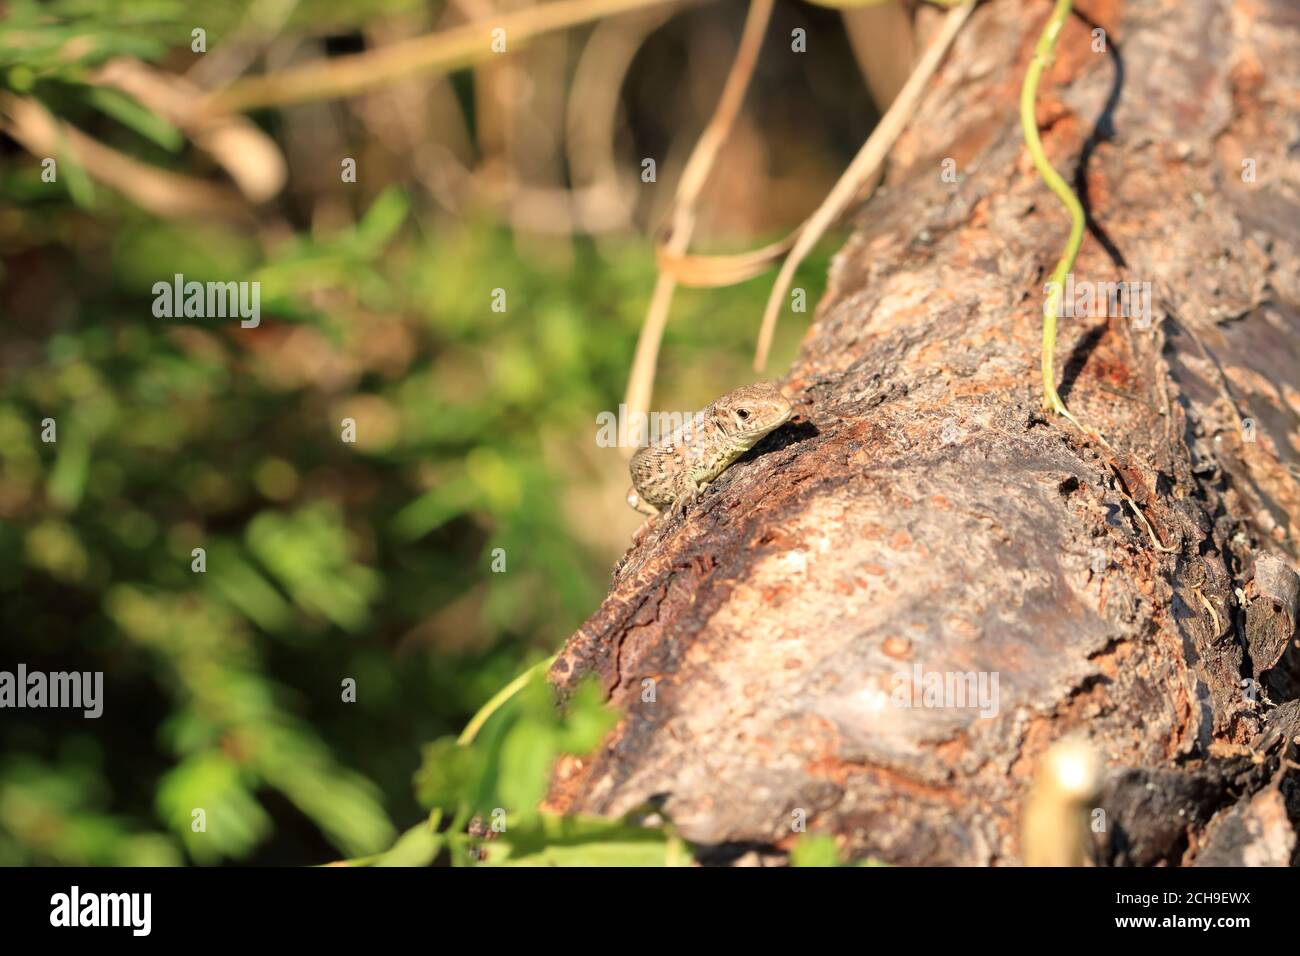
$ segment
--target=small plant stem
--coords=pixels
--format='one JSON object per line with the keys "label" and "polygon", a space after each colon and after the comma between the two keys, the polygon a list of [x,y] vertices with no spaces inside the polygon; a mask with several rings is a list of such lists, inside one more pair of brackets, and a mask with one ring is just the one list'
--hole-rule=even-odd
{"label": "small plant stem", "polygon": [[1051,64],[1058,36],[1071,10],[1073,0],[1058,0],[1040,36],[1023,82],[1020,100],[1020,120],[1027,147],[1037,170],[1053,193],[1062,201],[1071,217],[1071,228],[1064,252],[1054,268],[1049,285],[1050,291],[1044,307],[1042,345],[1042,372],[1045,408],[1078,423],[1069,412],[1059,395],[1055,384],[1054,357],[1058,316],[1062,301],[1065,279],[1073,267],[1082,242],[1085,225],[1085,216],[1079,199],[1048,160],[1039,137],[1035,115],[1035,105],[1039,81],[1044,70]]}
{"label": "small plant stem", "polygon": [[524,687],[537,673],[546,669],[555,661],[557,655],[552,655],[529,668],[496,693],[471,719],[458,738],[457,743],[462,746],[468,746],[474,739],[481,728],[494,713]]}

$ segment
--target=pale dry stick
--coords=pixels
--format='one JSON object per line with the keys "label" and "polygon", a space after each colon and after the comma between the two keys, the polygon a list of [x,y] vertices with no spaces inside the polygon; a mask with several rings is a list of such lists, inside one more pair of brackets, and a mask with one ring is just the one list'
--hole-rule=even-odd
{"label": "pale dry stick", "polygon": [[609,184],[601,183],[577,188],[535,187],[510,184],[508,221],[515,230],[543,235],[571,235],[578,232],[590,235],[626,233],[629,225],[628,211],[611,192]]}
{"label": "pale dry stick", "polygon": [[[571,235],[575,232],[594,234],[624,232],[629,226],[625,208],[611,201],[610,184],[600,183],[575,189],[525,186],[512,181],[503,182],[500,176],[477,173],[465,165],[452,150],[441,144],[435,144],[428,150],[418,150],[412,155],[420,177],[436,200],[451,213],[462,215],[468,204],[481,204],[491,208],[507,208],[506,215],[513,229],[545,235]],[[437,159],[428,154],[434,149],[442,154]]]}
{"label": "pale dry stick", "polygon": [[88,136],[75,127],[52,116],[44,106],[34,99],[5,94],[0,96],[0,128],[36,158],[55,156],[65,150],[92,177],[120,193],[144,210],[162,218],[205,217],[243,218],[248,210],[237,192],[202,180],[162,170],[122,154]]}
{"label": "pale dry stick", "polygon": [[274,140],[251,121],[241,116],[210,117],[202,115],[198,107],[207,92],[186,77],[164,71],[133,57],[116,57],[92,73],[89,80],[99,86],[114,88],[133,98],[183,131],[196,147],[210,155],[228,174],[250,202],[265,202],[282,190],[288,174],[285,160]]}
{"label": "pale dry stick", "polygon": [[[516,159],[523,150],[514,138],[519,131],[519,121],[512,104],[497,106],[490,90],[492,76],[500,76],[501,70],[487,71],[481,66],[475,77],[484,90],[475,100],[481,111],[477,124],[481,147],[490,147],[493,139],[491,130],[498,130],[500,162],[486,164],[470,178],[477,194],[491,205],[501,207],[503,216],[518,235],[571,236],[576,232],[595,234],[626,230],[630,224],[631,207],[626,202],[620,203],[609,182],[601,182],[572,188],[525,184],[516,169]],[[599,32],[617,25],[618,20],[601,21],[593,33],[592,43]],[[672,10],[650,12],[665,19],[672,15]],[[611,112],[617,108],[617,92],[615,88]],[[503,65],[502,70],[518,70],[512,65]],[[621,73],[617,85],[621,88]]]}
{"label": "pale dry stick", "polygon": [[639,16],[603,21],[593,30],[575,67],[568,101],[565,144],[568,163],[573,180],[594,190],[611,207],[607,216],[615,216],[630,228],[636,203],[634,188],[620,182],[619,167],[613,154],[622,88],[633,59],[648,37],[672,16],[672,11],[653,10]]}
{"label": "pale dry stick", "polygon": [[379,86],[405,75],[421,71],[447,73],[493,56],[491,29],[504,28],[508,52],[517,49],[533,37],[613,15],[667,3],[680,4],[693,0],[563,0],[501,15],[488,23],[474,23],[397,43],[387,48],[309,63],[262,76],[244,78],[211,98],[206,107],[213,112],[240,112],[256,108],[335,98],[350,95]]}
{"label": "pale dry stick", "polygon": [[[667,234],[660,240],[670,253],[681,255],[688,249],[694,227],[694,209],[697,198],[708,178],[719,151],[734,126],[755,68],[762,42],[775,0],[752,0],[735,57],[713,115],[696,144],[682,174],[667,220]],[[625,397],[629,418],[649,410],[659,350],[676,283],[671,275],[660,271],[639,337]],[[636,449],[620,435],[619,447],[629,459]]]}
{"label": "pale dry stick", "polygon": [[929,81],[974,7],[976,0],[968,0],[963,5],[948,12],[935,39],[920,60],[897,97],[825,200],[804,224],[791,252],[786,258],[778,275],[764,312],[754,363],[756,371],[762,371],[767,361],[779,311],[785,299],[786,291],[799,265],[832,224],[840,218],[858,193],[862,183],[874,174],[907,125],[915,111]]}
{"label": "pale dry stick", "polygon": [[[697,288],[730,286],[757,276],[781,261],[795,245],[801,232],[809,224],[810,218],[778,242],[742,253],[705,255],[674,255],[661,246],[657,251],[659,268],[670,273],[679,284]],[[885,16],[883,4],[841,4],[822,0],[821,5],[839,8],[844,16],[851,43],[862,69],[868,69],[864,61],[870,44],[882,39],[898,47],[901,24],[893,19],[901,8],[891,6],[887,19],[887,33],[873,33],[878,16]],[[888,63],[882,63],[882,73],[873,80],[868,76],[868,84],[877,102],[892,103],[908,75],[893,79]],[[871,194],[883,170],[878,167],[861,182],[851,202],[861,201]],[[863,21],[851,18],[869,14],[873,20]],[[929,0],[942,5],[944,0]],[[910,41],[903,46],[910,51]],[[905,16],[902,22],[911,26]]]}
{"label": "pale dry stick", "polygon": [[1207,599],[1198,586],[1192,589],[1202,604],[1210,614],[1213,622],[1213,635],[1216,636],[1220,633],[1221,625],[1220,620],[1216,610],[1211,602]]}
{"label": "pale dry stick", "polygon": [[[1118,493],[1126,502],[1137,517],[1151,539],[1154,548],[1158,551],[1166,553],[1177,553],[1180,549],[1176,547],[1168,547],[1162,544],[1153,527],[1134,499],[1121,488],[1117,488]],[[1109,444],[1102,437],[1102,442],[1109,448]],[[1098,433],[1094,433],[1095,437],[1101,437]]]}
{"label": "pale dry stick", "polygon": [[562,131],[567,119],[568,76],[573,47],[581,45],[577,36],[567,33],[558,33],[537,39],[537,46],[526,51],[519,59],[520,66],[527,65],[530,92],[516,120],[519,140],[511,165],[525,173],[520,177],[533,184],[560,187],[566,185],[566,173]]}
{"label": "pale dry stick", "polygon": [[262,0],[250,5],[234,31],[212,50],[198,59],[185,75],[185,80],[210,90],[225,86],[244,73],[266,46],[278,36],[299,4],[300,0]]}
{"label": "pale dry stick", "polygon": [[849,44],[874,102],[882,108],[894,101],[910,73],[916,45],[916,34],[910,12],[900,2],[865,6],[841,7],[839,11]]}
{"label": "pale dry stick", "polygon": [[458,11],[466,21],[473,22],[485,20],[497,12],[495,6],[487,0],[452,0],[450,7]]}
{"label": "pale dry stick", "polygon": [[[521,115],[527,117],[521,99],[535,82],[528,68],[536,65],[530,54],[515,50],[512,57],[492,56],[475,63],[472,70],[473,94],[472,99],[473,125],[478,156],[476,174],[479,178],[496,179],[498,199],[508,209],[514,203],[513,188],[520,179],[518,172],[518,159],[523,152],[519,139]],[[535,9],[535,0],[517,0],[515,12],[521,7]],[[475,23],[485,31],[491,30],[493,23]],[[509,49],[509,30],[504,35]]]}
{"label": "pale dry stick", "polygon": [[[493,57],[474,63],[469,71],[472,90],[469,115],[473,130],[476,155],[473,165],[477,179],[489,179],[489,187],[493,186],[492,179],[502,180],[497,185],[507,185],[513,171],[508,158],[511,151],[512,113],[514,106],[512,97],[523,78],[516,79],[515,58]],[[489,25],[477,23],[473,26],[489,29]],[[528,0],[521,0],[528,6],[533,6]]]}
{"label": "pale dry stick", "polygon": [[[397,82],[381,93],[357,98],[353,107],[366,125],[394,154],[409,156],[415,176],[433,199],[454,215],[463,215],[462,188],[471,178],[462,163],[473,155],[469,127],[462,106],[447,77],[438,77],[424,83],[418,78]],[[376,45],[394,42],[398,32],[409,26],[409,22],[389,21],[368,30]],[[477,3],[468,11],[463,2],[442,10],[442,20],[452,11],[473,20],[491,14],[491,8]],[[447,169],[448,158],[458,169]],[[422,29],[426,22],[422,20],[417,23]]]}
{"label": "pale dry stick", "polygon": [[717,287],[733,285],[759,275],[781,260],[793,247],[806,223],[798,227],[780,241],[745,253],[714,255],[676,255],[662,246],[656,250],[658,267],[681,284],[692,287]]}
{"label": "pale dry stick", "polygon": [[[409,153],[417,177],[433,199],[452,215],[459,217],[464,215],[474,187],[474,175],[467,165],[474,153],[469,123],[462,105],[448,77],[442,75],[422,84],[417,78],[394,84],[394,94],[399,100],[398,119],[405,132],[406,144],[399,152]],[[434,26],[442,30],[445,20],[453,18],[460,22],[482,22],[495,13],[494,6],[485,0],[454,0],[440,14]],[[429,128],[437,129],[440,136],[431,140],[425,136]],[[382,35],[377,38],[380,43],[390,42],[387,36]],[[423,99],[415,96],[417,90],[423,95]]]}
{"label": "pale dry stick", "polygon": [[[567,199],[567,187],[562,134],[565,116],[569,51],[577,39],[566,31],[540,37],[524,52],[504,62],[506,71],[510,69],[517,93],[505,115],[509,131],[504,158],[512,182],[555,191]],[[572,267],[575,250],[571,241],[559,243],[548,237],[517,229],[514,241],[521,254],[531,259]],[[515,222],[514,209],[524,200],[516,193],[511,196],[507,215]]]}
{"label": "pale dry stick", "polygon": [[[512,226],[519,251],[527,257],[553,259],[558,255],[571,265],[572,247],[555,244],[550,235],[572,236],[578,221],[577,211],[565,190],[562,155],[555,132],[563,123],[564,93],[568,36],[562,32],[537,38],[535,45],[510,57],[491,57],[475,64],[473,72],[474,92],[473,101],[475,138],[479,153],[476,182],[486,181],[489,193],[495,191],[502,218]],[[533,7],[537,0],[514,0],[514,13],[524,6]],[[531,228],[540,222],[545,228]]]}
{"label": "pale dry stick", "polygon": [[1058,740],[1042,755],[1021,812],[1021,855],[1025,866],[1044,867],[1080,867],[1093,865],[1090,808],[1095,805],[1103,784],[1105,766],[1101,752],[1083,735],[1071,734]]}

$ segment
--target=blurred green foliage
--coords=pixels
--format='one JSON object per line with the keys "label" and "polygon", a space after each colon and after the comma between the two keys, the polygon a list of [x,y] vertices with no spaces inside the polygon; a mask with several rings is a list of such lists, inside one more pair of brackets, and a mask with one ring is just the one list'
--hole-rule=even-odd
{"label": "blurred green foliage", "polygon": [[[619,542],[598,543],[574,530],[595,495],[622,496],[619,452],[595,447],[595,413],[617,408],[655,272],[646,241],[551,243],[545,252],[483,218],[451,223],[425,211],[406,182],[348,186],[353,224],[324,232],[302,226],[271,241],[233,224],[157,221],[73,174],[42,184],[37,163],[8,143],[3,187],[0,369],[0,667],[105,672],[104,716],[94,721],[66,711],[7,711],[0,725],[0,864],[311,863],[347,856],[385,862],[476,861],[459,829],[501,806],[510,814],[506,833],[483,844],[486,862],[674,862],[682,851],[667,832],[606,821],[561,820],[535,811],[555,754],[591,748],[608,723],[589,692],[562,716],[536,681],[467,748],[451,741],[469,716],[531,658],[554,649],[599,604]],[[3,83],[87,124],[116,149],[164,165],[184,162],[170,127],[135,102],[83,86],[87,67],[119,52],[154,60],[189,36],[189,5],[171,0],[16,2],[0,29]],[[697,407],[744,380],[767,281],[730,289],[679,292],[661,359],[659,403],[674,410]],[[155,319],[150,288],[180,272],[187,280],[260,281],[262,324],[242,330],[237,319]],[[381,5],[321,2],[293,14],[358,22]],[[243,7],[219,3],[203,7],[209,33],[234,28]],[[803,329],[786,319],[771,367],[787,362]],[[804,266],[809,302],[819,297],[825,257]],[[509,556],[506,574],[488,570],[496,548]],[[489,308],[496,288],[507,290],[507,312]],[[342,441],[343,419],[356,421],[356,443]],[[41,441],[44,420],[53,419],[58,441]],[[194,832],[194,809],[205,810],[206,831]],[[342,699],[347,679],[356,680],[356,702]],[[68,57],[66,42],[90,37]]]}
{"label": "blurred green foliage", "polygon": [[883,867],[889,865],[874,857],[866,857],[851,863],[842,858],[834,836],[826,833],[805,833],[794,842],[789,851],[789,865],[797,867],[838,867],[842,866],[865,867]]}
{"label": "blurred green foliage", "polygon": [[415,781],[417,797],[433,810],[427,822],[408,831],[391,851],[363,862],[380,865],[434,862],[444,850],[452,864],[526,866],[588,865],[637,866],[684,865],[690,858],[685,846],[651,810],[637,819],[615,820],[561,816],[538,809],[544,799],[552,765],[561,754],[584,754],[594,750],[616,721],[593,681],[586,682],[566,704],[563,712],[558,711],[543,676],[547,660],[472,741],[443,737],[425,747]]}

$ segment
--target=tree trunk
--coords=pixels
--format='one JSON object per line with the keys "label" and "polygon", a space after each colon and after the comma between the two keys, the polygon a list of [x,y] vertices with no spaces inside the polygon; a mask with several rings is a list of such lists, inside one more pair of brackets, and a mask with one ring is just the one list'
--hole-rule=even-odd
{"label": "tree trunk", "polygon": [[[891,170],[833,265],[829,290],[785,383],[799,414],[729,470],[682,517],[665,515],[625,560],[603,605],[569,641],[550,676],[564,690],[593,670],[625,717],[600,752],[558,767],[550,801],[559,810],[618,814],[652,801],[717,860],[787,849],[800,828],[833,834],[845,855],[905,864],[1018,863],[1020,809],[1045,748],[1070,731],[1088,737],[1104,760],[1102,861],[1112,864],[1290,862],[1300,805],[1292,762],[1300,719],[1295,641],[1300,439],[1300,13],[1292,0],[1084,2],[1066,25],[1039,94],[1038,119],[1048,154],[1084,200],[1090,221],[1074,282],[1151,284],[1150,314],[1064,316],[1057,351],[1065,402],[1104,442],[1040,410],[1039,341],[1044,282],[1066,241],[1068,216],[1033,169],[1017,123],[1017,95],[1049,4],[996,0],[975,11],[891,158]],[[914,694],[933,674],[991,692],[974,706]],[[941,176],[947,158],[956,160],[957,183]]]}

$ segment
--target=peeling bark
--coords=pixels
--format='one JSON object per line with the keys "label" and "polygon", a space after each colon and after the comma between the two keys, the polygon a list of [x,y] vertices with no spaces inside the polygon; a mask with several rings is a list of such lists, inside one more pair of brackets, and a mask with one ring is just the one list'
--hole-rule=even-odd
{"label": "peeling bark", "polygon": [[[1300,66],[1300,10],[1286,0],[1093,1],[1068,23],[1040,94],[1039,123],[1052,162],[1075,182],[1092,220],[1074,277],[1077,281],[1151,283],[1151,319],[1063,317],[1058,352],[1066,402],[1110,447],[1041,412],[1037,365],[1043,285],[1069,228],[1064,212],[1032,170],[1017,125],[1015,99],[1047,5],[996,0],[977,9],[893,156],[891,171],[833,265],[830,288],[786,381],[798,415],[737,463],[682,515],[666,515],[621,564],[606,601],[570,640],[550,674],[561,690],[593,671],[625,717],[600,752],[558,767],[549,803],[558,810],[619,814],[653,802],[697,845],[789,848],[802,814],[810,831],[834,833],[845,854],[903,864],[1017,863],[1019,809],[1039,757],[1050,743],[1071,730],[1089,736],[1106,760],[1104,863],[1285,862],[1294,847],[1296,684],[1288,678],[1297,617],[1284,592],[1300,533]],[[917,671],[981,677],[997,706],[902,706]],[[1106,29],[1108,52],[1091,51],[1093,24]],[[959,183],[941,181],[943,158],[957,160]],[[1242,182],[1244,159],[1254,160],[1255,182]]]}

